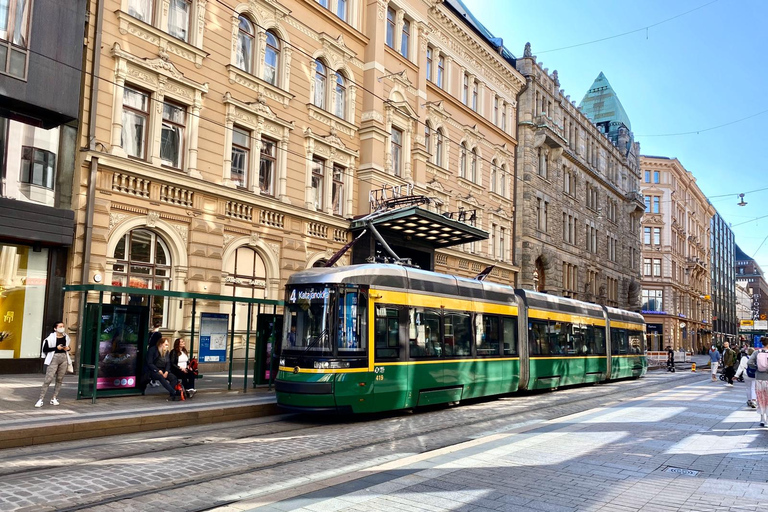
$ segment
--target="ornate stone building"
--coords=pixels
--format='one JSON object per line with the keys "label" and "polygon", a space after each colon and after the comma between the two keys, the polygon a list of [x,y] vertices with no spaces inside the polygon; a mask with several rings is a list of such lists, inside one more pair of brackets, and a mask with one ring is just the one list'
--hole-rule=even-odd
{"label": "ornate stone building", "polygon": [[[519,286],[626,309],[639,309],[640,218],[643,210],[642,197],[639,192],[639,145],[633,141],[629,120],[602,72],[578,108],[562,90],[557,72],[550,73],[532,54],[530,45],[526,45],[523,57],[517,60],[517,68],[526,79],[526,87],[519,100],[517,211],[525,213],[516,217],[515,243],[519,248],[520,279]],[[599,104],[605,107],[602,111],[594,107]]]}
{"label": "ornate stone building", "polygon": [[[427,208],[488,234],[488,239],[438,251],[427,265],[444,272],[473,275],[492,263],[498,264],[489,279],[513,284],[516,272],[512,244],[517,112],[516,98],[525,83],[510,54],[458,12],[464,7],[458,1],[268,0],[90,0],[88,5],[86,85],[73,201],[77,222],[74,256],[70,261],[66,281],[277,299],[282,299],[282,285],[292,273],[324,261],[350,240],[350,218],[369,213],[372,197],[382,190],[404,190],[433,199]],[[140,302],[151,307],[152,320],[170,330],[183,328],[191,313],[188,302],[144,297]],[[68,323],[76,325],[80,301],[72,294],[65,304]],[[412,250],[419,247],[416,238],[404,233],[393,243]],[[113,296],[113,304],[132,302],[136,298]],[[350,252],[339,263],[352,262]]]}
{"label": "ornate stone building", "polygon": [[646,319],[647,331],[655,341],[650,345],[650,350],[662,350],[669,345],[676,349],[699,350],[710,343],[712,338],[712,315],[710,261],[710,223],[715,211],[696,183],[695,177],[676,158],[641,156],[645,213],[643,220],[643,252],[642,311]]}

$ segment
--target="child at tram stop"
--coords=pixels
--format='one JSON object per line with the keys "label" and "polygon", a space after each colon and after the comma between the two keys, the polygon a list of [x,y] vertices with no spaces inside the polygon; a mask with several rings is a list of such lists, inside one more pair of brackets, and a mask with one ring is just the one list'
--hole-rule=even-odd
{"label": "child at tram stop", "polygon": [[717,381],[717,372],[719,364],[722,357],[720,353],[713,344],[708,354],[710,358],[711,368],[711,377],[712,381]]}
{"label": "child at tram stop", "polygon": [[66,329],[63,322],[57,322],[54,327],[54,331],[44,340],[42,349],[45,356],[44,364],[48,366],[38,400],[35,404],[35,408],[43,407],[45,395],[51,382],[55,380],[55,385],[53,394],[50,404],[56,406],[60,405],[57,397],[61,388],[63,380],[70,362],[69,354],[70,348],[70,338],[66,333]]}

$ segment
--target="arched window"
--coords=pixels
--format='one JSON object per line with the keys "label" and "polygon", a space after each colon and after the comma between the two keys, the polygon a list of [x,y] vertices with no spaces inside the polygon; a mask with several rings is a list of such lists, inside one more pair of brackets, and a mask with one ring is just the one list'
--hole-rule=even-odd
{"label": "arched window", "polygon": [[335,100],[335,110],[334,114],[341,119],[345,119],[346,101],[346,81],[344,77],[341,73],[337,72],[336,75],[336,83],[334,92]]}
{"label": "arched window", "polygon": [[[113,266],[112,286],[125,286],[135,288],[161,290],[169,290],[172,264],[169,250],[164,240],[152,231],[144,229],[135,229],[125,234],[117,244],[112,257],[116,260]],[[111,304],[123,304],[149,306],[151,315],[150,324],[154,325],[159,322],[163,326],[167,325],[168,307],[166,298],[161,296],[131,295],[112,294]]]}
{"label": "arched window", "polygon": [[239,31],[238,38],[237,59],[236,66],[246,72],[252,73],[253,67],[254,30],[253,25],[244,15],[239,15]]}
{"label": "arched window", "polygon": [[463,141],[460,146],[460,177],[466,178],[467,168],[467,149],[466,145]]}
{"label": "arched window", "polygon": [[[429,154],[433,155],[432,151],[431,142],[432,136],[431,138],[432,129],[428,121],[425,125],[425,132],[424,136],[425,144],[426,149]],[[433,161],[433,157],[431,156],[428,160]]]}
{"label": "arched window", "polygon": [[326,100],[326,89],[327,71],[325,65],[320,60],[316,60],[315,82],[314,99],[314,105],[325,110]]}
{"label": "arched window", "polygon": [[498,168],[496,160],[494,159],[491,164],[490,188],[490,192],[497,192]]}
{"label": "arched window", "polygon": [[[227,274],[224,295],[235,297],[250,298],[265,298],[266,288],[266,267],[262,258],[254,249],[248,246],[238,248],[232,256],[226,261],[224,270]],[[236,330],[245,331],[247,322],[247,303],[236,303]],[[252,313],[252,320],[256,315],[255,306]]]}
{"label": "arched window", "polygon": [[278,76],[280,48],[279,38],[271,31],[266,31],[266,42],[264,66],[263,75],[263,79],[267,82],[278,87]]}
{"label": "arched window", "polygon": [[471,152],[472,153],[471,160],[471,170],[469,178],[473,183],[477,183],[477,161],[478,157],[477,152],[477,148],[473,148]]}
{"label": "arched window", "polygon": [[443,166],[443,146],[444,136],[442,128],[437,128],[435,135],[435,153],[434,160],[436,165],[442,168]]}

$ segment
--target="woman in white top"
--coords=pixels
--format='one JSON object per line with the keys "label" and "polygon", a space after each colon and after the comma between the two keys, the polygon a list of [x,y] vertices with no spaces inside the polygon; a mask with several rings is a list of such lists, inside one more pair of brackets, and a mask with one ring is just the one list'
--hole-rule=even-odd
{"label": "woman in white top", "polygon": [[70,361],[68,352],[70,351],[70,338],[66,333],[66,329],[63,322],[57,322],[54,327],[54,331],[44,340],[42,350],[45,355],[45,359],[44,364],[48,365],[43,385],[38,400],[34,406],[38,408],[43,406],[45,395],[51,382],[55,380],[55,385],[53,394],[50,404],[57,406],[60,404],[57,398]]}
{"label": "woman in white top", "polygon": [[185,345],[185,341],[181,338],[177,338],[174,343],[174,347],[170,356],[171,371],[182,383],[182,385],[187,392],[189,397],[193,396],[195,392],[195,374],[188,368],[188,364],[190,357]]}

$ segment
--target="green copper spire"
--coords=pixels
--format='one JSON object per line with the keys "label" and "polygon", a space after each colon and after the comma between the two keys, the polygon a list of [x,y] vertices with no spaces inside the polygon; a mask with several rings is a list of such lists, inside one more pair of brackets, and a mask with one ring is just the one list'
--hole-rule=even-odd
{"label": "green copper spire", "polygon": [[[602,123],[609,122],[611,127],[618,126],[617,122],[623,124],[627,129],[631,131],[631,124],[627,115],[620,101],[603,72],[601,71],[580,103],[582,110],[595,124],[600,125]],[[610,129],[605,133],[615,131],[615,129]]]}

